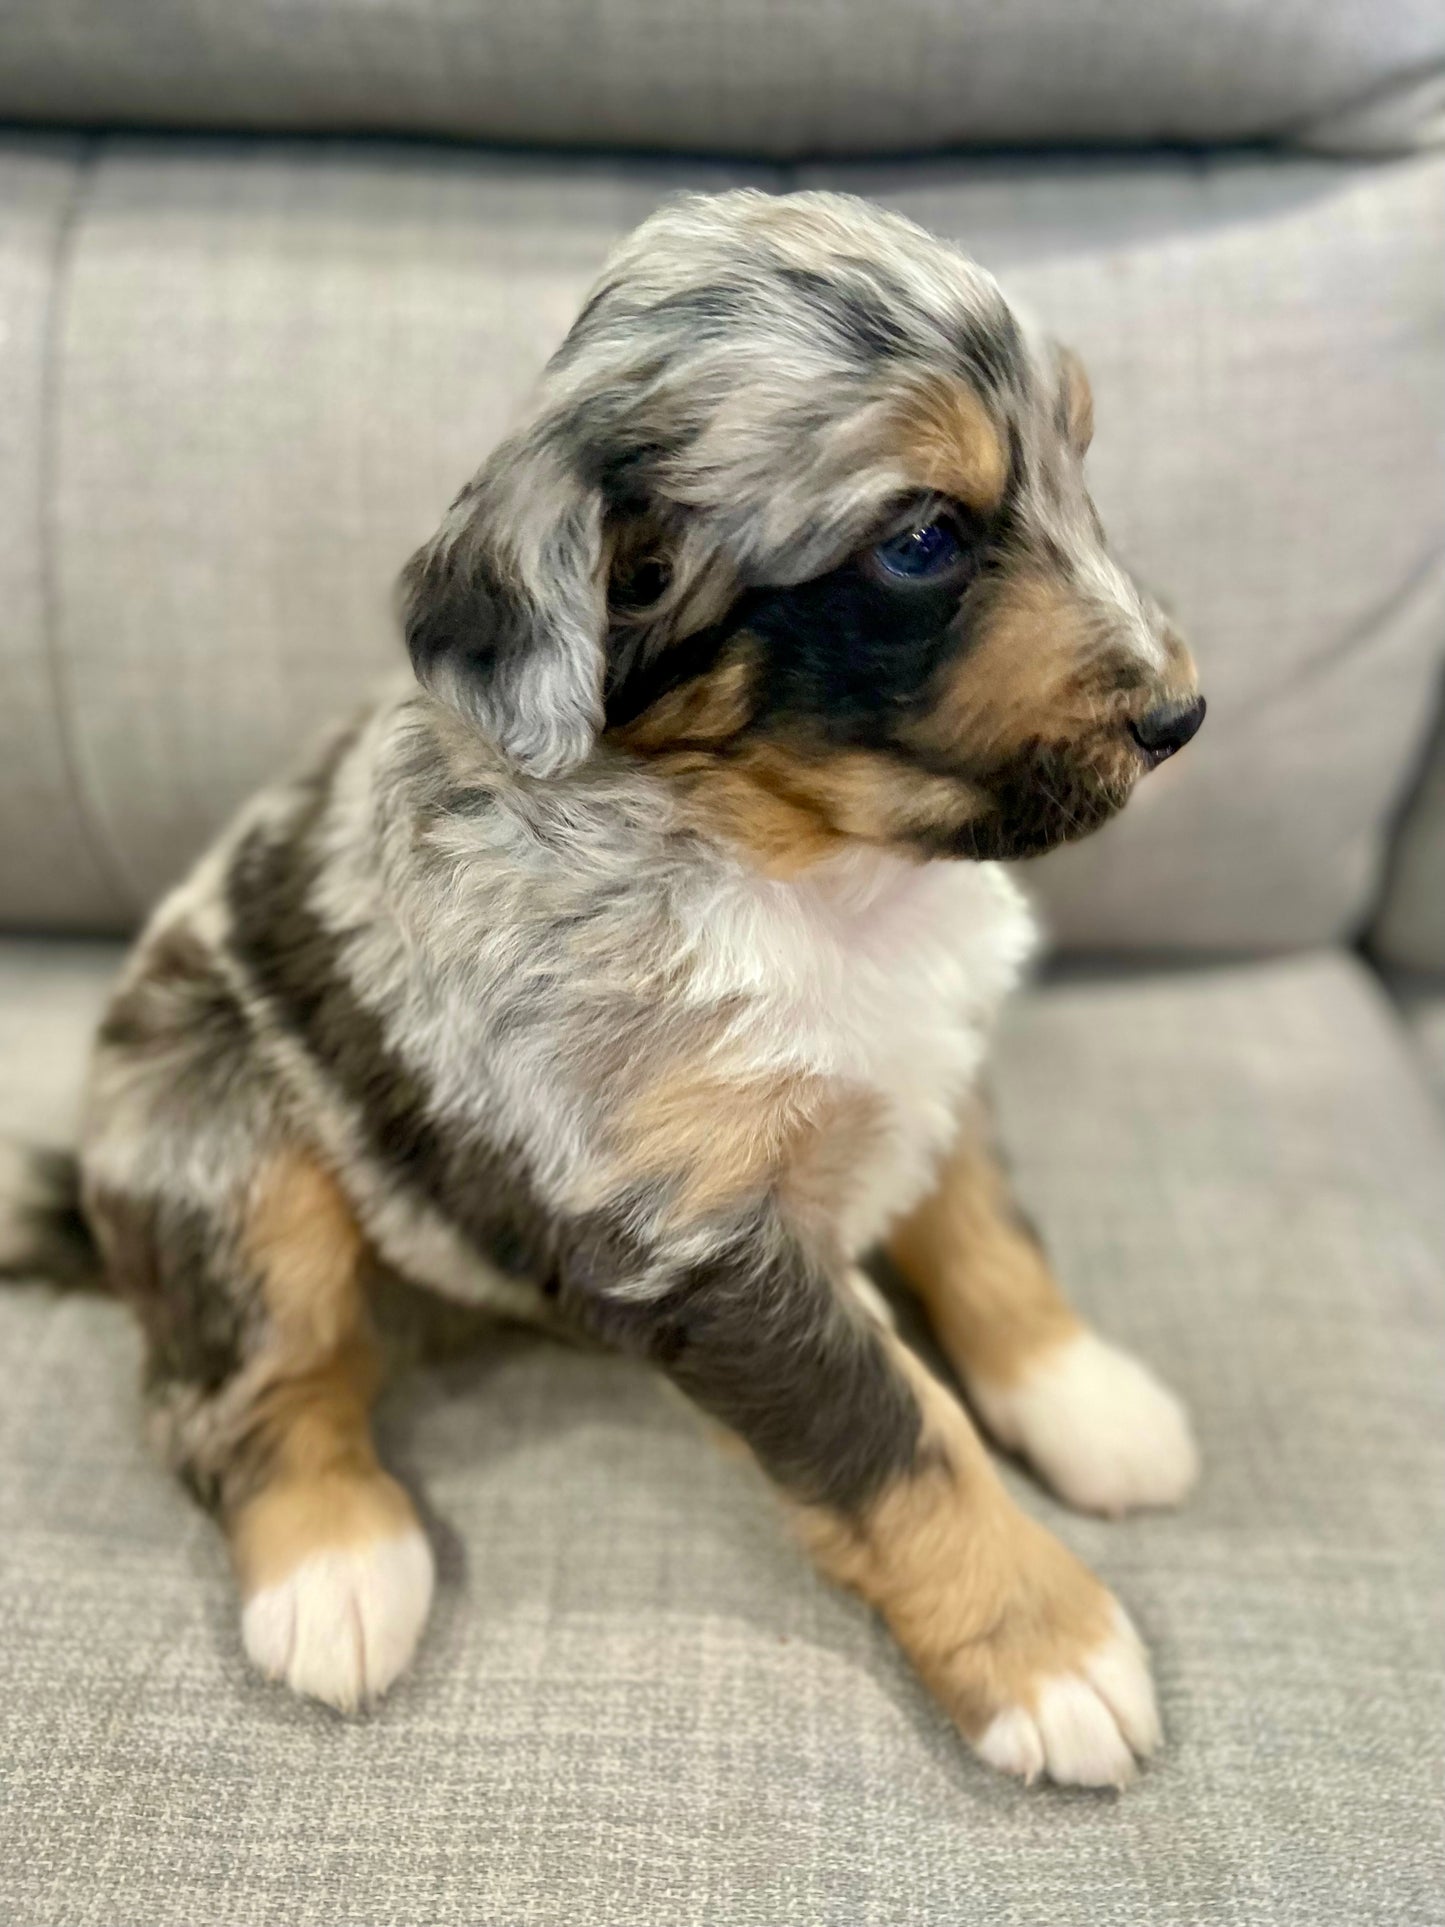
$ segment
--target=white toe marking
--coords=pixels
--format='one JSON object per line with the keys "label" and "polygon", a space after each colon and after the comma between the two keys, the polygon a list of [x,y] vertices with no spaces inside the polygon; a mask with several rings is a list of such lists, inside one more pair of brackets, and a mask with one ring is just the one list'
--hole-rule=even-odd
{"label": "white toe marking", "polygon": [[1086,1330],[1050,1352],[1020,1384],[1004,1387],[971,1380],[968,1390],[986,1424],[1000,1442],[1022,1453],[1057,1494],[1080,1509],[1105,1513],[1177,1503],[1196,1482],[1200,1462],[1187,1414],[1179,1400],[1138,1360]]}
{"label": "white toe marking", "polygon": [[429,1610],[434,1582],[432,1551],[419,1530],[398,1536],[320,1552],[303,1561],[283,1580],[254,1594],[245,1604],[242,1616],[243,1641],[249,1658],[268,1678],[285,1680],[293,1689],[348,1712],[384,1692],[410,1661]]}
{"label": "white toe marking", "polygon": [[998,1770],[1018,1776],[1030,1784],[1043,1772],[1045,1763],[1043,1743],[1035,1719],[1022,1708],[1014,1706],[995,1716],[975,1749],[986,1763]]}
{"label": "white toe marking", "polygon": [[1040,1692],[1038,1716],[1049,1776],[1060,1784],[1124,1787],[1135,1775],[1134,1755],[1108,1708],[1088,1684],[1073,1674],[1048,1682]]}
{"label": "white toe marking", "polygon": [[988,1765],[1031,1781],[1043,1773],[1058,1784],[1124,1787],[1135,1777],[1137,1758],[1147,1757],[1159,1744],[1161,1729],[1146,1653],[1126,1615],[1118,1609],[1118,1631],[1075,1672],[1051,1677],[1039,1686],[1034,1712],[1013,1704],[996,1715],[975,1748]]}
{"label": "white toe marking", "polygon": [[1086,1660],[1085,1674],[1115,1718],[1135,1754],[1145,1759],[1157,1749],[1163,1736],[1145,1648],[1131,1621],[1121,1608],[1116,1608],[1119,1629],[1115,1637]]}

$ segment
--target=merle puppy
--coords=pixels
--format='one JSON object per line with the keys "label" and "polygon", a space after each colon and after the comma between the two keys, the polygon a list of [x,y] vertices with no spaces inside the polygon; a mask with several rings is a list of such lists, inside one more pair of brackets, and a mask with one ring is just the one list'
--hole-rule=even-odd
{"label": "merle puppy", "polygon": [[[1111,1593],[1008,1496],[964,1406],[899,1340],[858,1265],[881,1244],[922,1301],[980,1422],[1071,1503],[1108,1512],[1178,1500],[1197,1469],[1182,1409],[1141,1365],[1091,1333],[1064,1299],[992,1161],[973,1097],[993,1016],[1033,943],[1029,914],[997,860],[1035,854],[1102,824],[1203,717],[1189,652],[1109,553],[1081,474],[1092,404],[1079,363],[1024,323],[977,266],[905,221],[843,196],[731,194],[669,205],[618,248],[524,412],[404,574],[404,622],[417,679],[336,733],[305,773],[260,795],[151,920],[100,1032],[80,1157],[83,1211],[110,1281],[144,1326],[154,1424],[170,1460],[218,1515],[234,1552],[246,1649],[261,1671],[344,1709],[386,1689],[406,1665],[428,1615],[433,1560],[410,1498],[377,1461],[367,1416],[379,1376],[366,1281],[379,1266],[454,1301],[541,1312],[648,1360],[744,1440],[790,1502],[818,1561],[875,1605],[985,1761],[1021,1776],[1122,1784],[1160,1736],[1145,1650]],[[38,1191],[24,1233],[11,1212],[9,1263],[37,1262]]]}

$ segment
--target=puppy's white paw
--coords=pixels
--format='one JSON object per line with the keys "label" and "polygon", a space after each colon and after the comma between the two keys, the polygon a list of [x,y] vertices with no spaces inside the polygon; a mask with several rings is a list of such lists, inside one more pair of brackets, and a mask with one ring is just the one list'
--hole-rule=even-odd
{"label": "puppy's white paw", "polygon": [[985,1763],[1030,1782],[1044,1775],[1060,1785],[1125,1787],[1134,1778],[1137,1761],[1153,1753],[1161,1740],[1161,1728],[1146,1652],[1130,1621],[1120,1608],[1114,1634],[1074,1670],[1045,1678],[1036,1687],[1031,1707],[1016,1703],[997,1713],[975,1745]]}
{"label": "puppy's white paw", "polygon": [[1086,1330],[1048,1353],[1020,1383],[1004,1387],[970,1380],[969,1393],[987,1427],[1002,1444],[1022,1454],[1057,1495],[1080,1510],[1115,1515],[1135,1508],[1170,1506],[1183,1498],[1198,1478],[1199,1456],[1184,1406],[1141,1362]]}
{"label": "puppy's white paw", "polygon": [[386,1691],[411,1660],[430,1607],[434,1582],[433,1556],[423,1533],[413,1528],[395,1536],[328,1548],[310,1554],[282,1579],[259,1590],[245,1601],[242,1616],[243,1643],[250,1659],[267,1678],[284,1681],[294,1690],[349,1713]]}

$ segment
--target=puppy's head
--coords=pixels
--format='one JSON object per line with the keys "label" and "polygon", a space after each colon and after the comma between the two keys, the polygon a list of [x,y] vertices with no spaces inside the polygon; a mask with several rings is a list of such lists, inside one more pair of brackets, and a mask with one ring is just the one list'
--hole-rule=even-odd
{"label": "puppy's head", "polygon": [[599,739],[667,769],[713,824],[778,870],[794,869],[852,838],[927,854],[996,857],[1031,855],[1094,828],[1123,804],[1139,776],[1190,738],[1204,713],[1190,656],[1161,613],[1111,558],[1081,475],[1092,403],[1078,362],[1025,327],[983,271],[909,223],[845,196],[734,194],[674,203],[622,244],[543,377],[526,418],[471,483],[404,576],[407,639],[422,682],[467,713],[524,772],[552,777],[585,759]]}

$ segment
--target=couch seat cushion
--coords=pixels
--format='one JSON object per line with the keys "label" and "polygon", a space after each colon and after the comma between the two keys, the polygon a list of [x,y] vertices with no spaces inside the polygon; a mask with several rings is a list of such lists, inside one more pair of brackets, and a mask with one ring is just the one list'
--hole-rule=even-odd
{"label": "couch seat cushion", "polygon": [[[1319,956],[1254,966],[1056,983],[1017,1009],[1002,1053],[1000,1105],[1020,1184],[1081,1304],[1165,1370],[1192,1402],[1208,1464],[1204,1486],[1184,1513],[1114,1525],[1069,1518],[1030,1496],[1127,1599],[1157,1653],[1169,1749],[1124,1798],[1021,1790],[976,1767],[868,1614],[812,1577],[761,1481],[643,1370],[508,1331],[473,1358],[397,1388],[383,1415],[390,1461],[425,1494],[442,1573],[437,1611],[415,1672],[373,1716],[346,1722],[247,1675],[220,1540],[150,1459],[140,1440],[135,1333],[112,1303],[21,1288],[0,1293],[0,1651],[4,1656],[0,1917],[35,1923],[332,1923],[392,1920],[570,1927],[947,1926],[1004,1921],[1085,1927],[1204,1921],[1266,1927],[1439,1919],[1441,1416],[1439,1357],[1445,1157],[1440,1124],[1388,1003],[1350,960]],[[0,1100],[9,1126],[63,1130],[85,1031],[114,954],[15,944],[0,954]]]}

